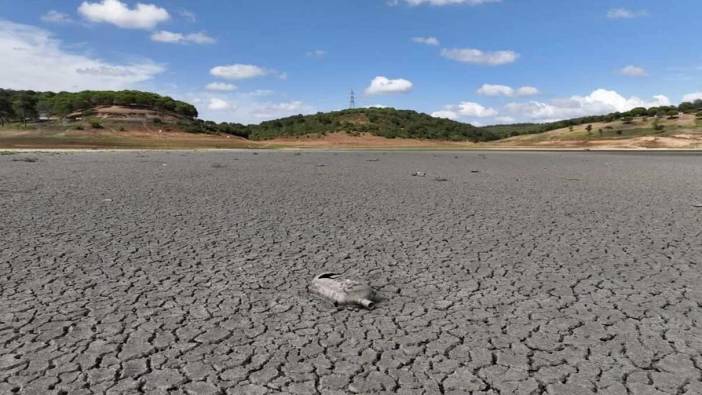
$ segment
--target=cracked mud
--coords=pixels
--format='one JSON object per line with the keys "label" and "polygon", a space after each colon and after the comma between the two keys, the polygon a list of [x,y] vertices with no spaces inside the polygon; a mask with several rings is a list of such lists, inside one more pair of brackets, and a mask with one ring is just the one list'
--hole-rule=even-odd
{"label": "cracked mud", "polygon": [[[142,393],[167,394],[359,393],[622,394],[702,394],[702,211],[691,206],[702,198],[702,157],[697,155],[576,153],[340,153],[242,152],[210,153],[121,153],[31,154],[38,162],[0,158],[0,394],[41,394]],[[345,272],[367,279],[383,299],[374,310],[338,309],[308,294],[306,288],[313,276],[324,271]],[[429,175],[425,178],[410,175],[418,169]]]}

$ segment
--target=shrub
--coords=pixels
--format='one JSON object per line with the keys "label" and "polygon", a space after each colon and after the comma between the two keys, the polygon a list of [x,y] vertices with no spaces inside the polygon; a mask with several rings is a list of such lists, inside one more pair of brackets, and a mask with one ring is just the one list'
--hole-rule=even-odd
{"label": "shrub", "polygon": [[94,129],[102,129],[104,128],[100,122],[96,121],[92,121],[91,123],[91,127]]}

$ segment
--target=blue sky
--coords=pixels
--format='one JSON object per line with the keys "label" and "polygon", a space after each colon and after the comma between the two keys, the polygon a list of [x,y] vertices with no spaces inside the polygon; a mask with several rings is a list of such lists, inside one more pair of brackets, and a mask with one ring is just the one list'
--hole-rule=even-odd
{"label": "blue sky", "polygon": [[410,109],[477,124],[551,120],[677,102],[702,96],[702,47],[696,29],[702,8],[700,0],[570,0],[512,0],[141,0],[141,5],[131,0],[0,0],[0,87],[37,90],[140,89],[166,94],[195,104],[204,119],[253,123],[286,115],[341,109],[347,105],[349,89],[355,89],[360,106],[382,105]]}

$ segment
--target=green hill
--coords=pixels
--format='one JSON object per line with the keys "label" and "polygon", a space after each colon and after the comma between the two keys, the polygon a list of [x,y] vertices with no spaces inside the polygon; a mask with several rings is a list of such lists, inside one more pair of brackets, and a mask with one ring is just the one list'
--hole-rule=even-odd
{"label": "green hill", "polygon": [[347,110],[304,116],[300,115],[261,123],[260,125],[250,126],[250,138],[258,140],[274,138],[280,136],[298,136],[310,134],[321,134],[340,132],[352,134],[366,133],[387,138],[400,138],[433,139],[460,141],[487,141],[496,139],[496,136],[491,133],[467,124],[434,117],[413,111],[384,108],[364,108]]}
{"label": "green hill", "polygon": [[[392,139],[403,138],[455,141],[486,142],[507,139],[524,143],[528,141],[619,139],[634,136],[663,136],[702,131],[702,100],[675,106],[636,108],[630,111],[597,116],[592,116],[541,124],[531,123],[478,127],[413,111],[388,108],[362,108],[307,115],[297,115],[252,125],[225,122],[219,123],[197,119],[198,111],[190,104],[157,94],[137,91],[119,91],[47,92],[21,91],[0,89],[0,124],[8,130],[73,131],[106,129],[114,132],[127,131],[157,132],[168,131],[233,135],[253,140],[270,140],[279,137],[322,136],[334,133],[346,133],[352,135],[368,134]],[[529,135],[528,139],[512,140],[520,136]]]}
{"label": "green hill", "polygon": [[91,115],[92,110],[101,106],[116,106],[145,109],[172,115],[189,120],[198,117],[198,112],[193,105],[164,96],[152,93],[137,91],[98,91],[64,92],[55,93],[49,92],[23,91],[0,89],[0,123],[13,122],[30,122],[55,118],[62,119],[71,114],[78,112],[87,116]]}
{"label": "green hill", "polygon": [[[674,120],[684,114],[693,115],[698,119],[702,119],[702,100],[697,100],[693,102],[685,102],[677,106],[666,106],[646,108],[642,107],[635,108],[627,112],[618,112],[602,115],[590,116],[546,123],[526,123],[488,126],[481,128],[496,135],[501,139],[505,138],[531,134],[537,134],[564,129],[573,129],[579,126],[598,124],[615,127],[619,124],[623,124],[625,129],[636,121],[646,123],[647,118],[651,120],[650,125],[644,128],[652,134],[660,132],[658,124],[653,125],[652,120],[658,119],[660,123]],[[604,136],[598,132],[598,136]],[[617,133],[616,137],[622,135]]]}

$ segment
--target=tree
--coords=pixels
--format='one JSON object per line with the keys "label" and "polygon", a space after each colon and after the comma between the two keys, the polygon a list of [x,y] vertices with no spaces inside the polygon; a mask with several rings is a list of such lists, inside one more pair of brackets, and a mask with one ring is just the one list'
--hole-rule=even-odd
{"label": "tree", "polygon": [[28,94],[21,94],[14,99],[12,103],[12,107],[13,111],[23,122],[26,127],[28,119],[37,119],[37,112],[36,107],[37,101],[36,97]]}
{"label": "tree", "polygon": [[648,111],[646,108],[642,107],[639,107],[632,109],[630,112],[631,115],[636,117],[637,116],[641,116],[646,115]]}
{"label": "tree", "polygon": [[6,121],[10,119],[13,115],[13,111],[12,104],[8,98],[0,95],[0,125],[4,125]]}
{"label": "tree", "polygon": [[587,124],[586,130],[588,134],[588,135],[592,135],[591,134],[593,128],[591,124],[589,124],[588,126]]}

